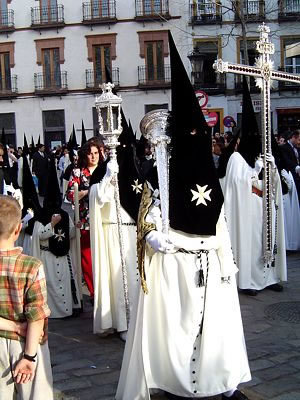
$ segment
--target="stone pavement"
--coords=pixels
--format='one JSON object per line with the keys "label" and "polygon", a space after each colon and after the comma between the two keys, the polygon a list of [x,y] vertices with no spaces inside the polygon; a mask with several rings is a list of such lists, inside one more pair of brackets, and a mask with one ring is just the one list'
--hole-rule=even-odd
{"label": "stone pavement", "polygon": [[[240,300],[248,353],[252,374],[252,381],[244,385],[243,390],[251,400],[300,400],[300,253],[288,253],[288,282],[284,284],[284,291],[279,294],[266,289],[254,297],[250,297],[240,293]],[[84,312],[79,317],[60,320],[50,320],[49,329],[49,341],[53,368],[55,400],[112,400],[116,390],[121,364],[124,345],[117,334],[102,338],[92,334],[92,308],[85,295],[84,300]],[[164,396],[158,396],[153,400],[165,400]],[[209,400],[218,400],[220,395]]]}

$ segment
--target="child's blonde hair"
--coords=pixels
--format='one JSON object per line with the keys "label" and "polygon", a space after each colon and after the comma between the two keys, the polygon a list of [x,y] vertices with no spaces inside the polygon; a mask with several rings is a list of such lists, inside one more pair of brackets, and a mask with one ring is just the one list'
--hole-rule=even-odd
{"label": "child's blonde hair", "polygon": [[0,238],[7,239],[10,237],[21,221],[21,209],[19,203],[13,197],[4,195],[0,195]]}

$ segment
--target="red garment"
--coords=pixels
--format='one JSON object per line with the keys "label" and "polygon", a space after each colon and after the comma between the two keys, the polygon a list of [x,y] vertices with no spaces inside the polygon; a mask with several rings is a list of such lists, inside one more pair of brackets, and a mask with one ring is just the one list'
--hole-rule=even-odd
{"label": "red garment", "polygon": [[81,261],[83,276],[89,290],[91,298],[92,297],[94,297],[93,275],[92,266],[91,250],[90,245],[90,231],[81,229],[80,231],[81,233],[80,241],[81,243]]}

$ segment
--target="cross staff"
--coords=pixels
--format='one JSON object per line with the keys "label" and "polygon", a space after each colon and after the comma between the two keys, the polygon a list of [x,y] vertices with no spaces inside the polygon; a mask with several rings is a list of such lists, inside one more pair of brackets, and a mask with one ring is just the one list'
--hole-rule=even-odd
{"label": "cross staff", "polygon": [[274,260],[274,256],[272,248],[272,193],[271,166],[270,162],[266,160],[266,153],[271,153],[271,123],[270,94],[271,80],[285,81],[286,82],[300,83],[300,76],[284,72],[280,72],[272,69],[272,62],[269,56],[275,52],[274,44],[269,41],[270,28],[263,23],[258,29],[260,33],[260,40],[256,42],[256,49],[260,54],[256,62],[256,66],[251,66],[226,62],[221,59],[216,60],[213,67],[216,71],[221,73],[228,72],[236,74],[251,76],[255,78],[261,78],[262,84],[260,84],[259,79],[256,80],[256,85],[260,87],[261,91],[263,107],[262,125],[263,141],[264,163],[264,182],[263,205],[264,233],[263,232],[264,248],[264,262],[269,265]]}

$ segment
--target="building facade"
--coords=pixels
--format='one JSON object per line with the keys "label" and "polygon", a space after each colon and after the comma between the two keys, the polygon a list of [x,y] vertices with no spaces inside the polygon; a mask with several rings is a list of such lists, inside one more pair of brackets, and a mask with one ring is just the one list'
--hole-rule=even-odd
{"label": "building facade", "polygon": [[[241,2],[225,0],[222,4],[218,1],[180,0],[0,0],[0,130],[4,127],[9,142],[18,146],[22,146],[24,132],[28,141],[39,139],[49,147],[68,141],[74,123],[78,143],[81,139],[81,120],[85,126],[87,137],[91,137],[97,132],[98,124],[94,105],[96,96],[100,94],[99,85],[104,82],[109,74],[123,100],[123,110],[139,136],[139,123],[145,113],[155,108],[170,108],[170,73],[168,39],[168,29],[172,32],[175,41],[196,91],[206,92],[205,114],[216,112],[218,119],[213,131],[224,131],[223,118],[230,115],[238,123],[241,111],[241,80],[229,74],[222,76],[214,72],[212,65],[217,56],[232,62],[245,62],[254,63],[256,54],[254,44],[258,37],[257,26],[264,21],[270,26],[276,50],[274,57],[274,69],[283,68],[289,72],[300,73],[300,0],[262,0]],[[300,86],[274,82],[271,100],[273,129],[280,132],[300,127]],[[252,80],[251,91],[255,107],[259,117],[260,95]],[[247,38],[247,50],[243,38]],[[243,35],[242,25],[247,28]],[[245,23],[241,25],[241,14]]]}

